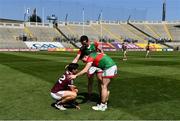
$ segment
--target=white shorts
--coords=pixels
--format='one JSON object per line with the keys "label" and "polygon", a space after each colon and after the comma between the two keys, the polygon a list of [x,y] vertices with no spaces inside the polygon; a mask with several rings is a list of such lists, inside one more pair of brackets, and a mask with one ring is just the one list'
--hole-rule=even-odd
{"label": "white shorts", "polygon": [[93,66],[91,66],[88,71],[87,73],[89,77],[90,76],[91,76],[95,73],[102,73],[103,71],[103,70],[97,67]]}
{"label": "white shorts", "polygon": [[105,78],[112,78],[117,75],[117,66],[115,65],[105,70],[103,70],[102,77]]}
{"label": "white shorts", "polygon": [[56,100],[60,100],[64,95],[64,91],[60,91],[56,93],[52,93],[51,91],[51,94],[52,98]]}

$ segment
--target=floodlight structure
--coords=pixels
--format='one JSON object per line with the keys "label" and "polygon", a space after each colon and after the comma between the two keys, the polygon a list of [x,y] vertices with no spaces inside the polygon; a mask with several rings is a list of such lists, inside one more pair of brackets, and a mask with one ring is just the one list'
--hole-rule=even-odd
{"label": "floodlight structure", "polygon": [[65,17],[65,25],[67,25],[68,16],[68,12]]}
{"label": "floodlight structure", "polygon": [[166,0],[164,0],[163,5],[162,17],[162,21],[166,21]]}

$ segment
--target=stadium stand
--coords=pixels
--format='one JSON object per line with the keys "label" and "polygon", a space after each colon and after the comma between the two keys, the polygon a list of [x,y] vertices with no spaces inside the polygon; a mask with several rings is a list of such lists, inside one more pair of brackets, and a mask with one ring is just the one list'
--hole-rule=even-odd
{"label": "stadium stand", "polygon": [[9,23],[1,23],[0,26],[0,48],[3,49],[7,49],[22,48],[27,48],[27,47],[24,43],[24,42],[19,40],[19,35],[20,37],[23,33],[24,34],[23,28],[22,24],[14,23],[15,24]]}
{"label": "stadium stand", "polygon": [[88,36],[91,41],[97,41],[105,43],[104,45],[104,49],[109,49],[114,51],[114,49],[118,50],[121,49],[121,45],[124,41],[128,43],[128,49],[144,49],[148,41],[152,41],[152,48],[159,49],[175,48],[179,47],[180,37],[179,38],[180,28],[180,22],[162,22],[156,21],[158,22],[138,21],[129,21],[133,25],[128,25],[128,23],[124,21],[89,21],[83,24],[82,22],[59,22],[57,28],[52,25],[54,24],[49,23],[41,24],[43,23],[17,22],[11,23],[8,21],[3,20],[0,24],[0,48],[28,48],[24,42],[24,41],[37,42],[58,42],[62,44],[64,48],[74,48],[82,46],[79,42],[79,37],[84,34]]}

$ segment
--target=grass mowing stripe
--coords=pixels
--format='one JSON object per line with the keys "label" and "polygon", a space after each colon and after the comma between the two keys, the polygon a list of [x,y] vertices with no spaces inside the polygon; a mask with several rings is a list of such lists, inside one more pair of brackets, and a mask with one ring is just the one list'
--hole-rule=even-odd
{"label": "grass mowing stripe", "polygon": [[163,77],[168,77],[174,79],[179,79],[180,81],[180,78],[178,76],[180,72],[180,70],[176,68],[172,67],[161,67],[157,66],[151,67],[153,66],[147,66],[149,67],[145,68],[143,66],[141,67],[133,67],[133,71],[131,67],[122,68],[120,69],[120,73],[122,73],[122,71],[134,73],[139,74],[139,76],[141,75],[154,76],[161,77],[165,76]]}
{"label": "grass mowing stripe", "polygon": [[63,56],[56,57],[47,55],[43,55],[34,53],[22,53],[17,52],[13,53],[4,53],[2,54],[11,56],[12,55],[20,57],[35,58],[33,59],[47,60],[58,62],[69,62],[69,64],[72,60],[72,57],[61,57]]}
{"label": "grass mowing stripe", "polygon": [[[174,120],[179,120],[180,118],[180,101],[178,100],[172,100],[168,101],[165,101],[164,103],[164,101],[153,103],[143,105],[139,106],[138,106],[133,107],[129,108],[124,109],[131,114],[138,116],[140,119],[149,120],[165,120],[169,119]],[[158,107],[160,108],[157,108]]]}
{"label": "grass mowing stripe", "polygon": [[[179,113],[179,107],[180,105],[178,101],[180,98],[180,84],[179,82],[180,76],[178,75],[179,53],[167,52],[168,53],[161,52],[153,53],[154,55],[149,59],[145,59],[142,52],[128,52],[129,58],[126,62],[120,60],[121,57],[119,52],[108,53],[115,61],[118,65],[119,72],[118,77],[111,82],[110,89],[111,92],[109,104],[109,109],[105,112],[100,112],[92,111],[91,106],[94,105],[98,97],[97,94],[98,91],[97,86],[97,82],[94,83],[93,96],[94,101],[92,103],[88,103],[85,101],[81,104],[81,111],[73,110],[68,110],[64,112],[56,110],[50,107],[51,99],[49,94],[49,90],[57,78],[60,73],[64,71],[64,66],[69,62],[59,62],[59,57],[69,57],[69,59],[74,57],[75,53],[60,52],[52,53],[41,52],[31,53],[22,52],[18,53],[9,52],[5,53],[0,53],[0,64],[0,71],[3,70],[3,74],[9,74],[4,77],[0,75],[1,82],[3,86],[1,96],[2,99],[1,111],[0,119],[13,119],[46,120],[64,119],[68,120],[73,119],[95,119],[97,120],[104,119],[108,120],[113,119],[172,119],[178,119]],[[75,81],[79,89],[79,97],[78,101],[84,100],[84,95],[87,95],[87,80],[86,76],[82,76]],[[11,91],[7,90],[8,85],[12,88],[13,93],[9,94]],[[8,80],[13,80],[14,84],[8,84]],[[151,71],[146,68],[151,68],[153,72],[149,73]],[[167,69],[163,76],[163,70]],[[174,68],[175,73],[172,73]],[[158,73],[160,69],[162,72]],[[149,61],[144,63],[143,61]],[[9,105],[13,103],[13,106]],[[166,62],[168,66],[165,65]]]}

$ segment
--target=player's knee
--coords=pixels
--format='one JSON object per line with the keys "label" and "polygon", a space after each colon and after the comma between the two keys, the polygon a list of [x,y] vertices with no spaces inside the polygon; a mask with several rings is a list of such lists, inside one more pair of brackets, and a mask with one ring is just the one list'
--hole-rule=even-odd
{"label": "player's knee", "polygon": [[102,76],[100,75],[96,76],[98,77],[98,80],[102,80]]}
{"label": "player's knee", "polygon": [[77,93],[73,92],[71,95],[71,98],[74,99],[77,97]]}
{"label": "player's knee", "polygon": [[107,89],[107,86],[103,84],[101,84],[101,89]]}

